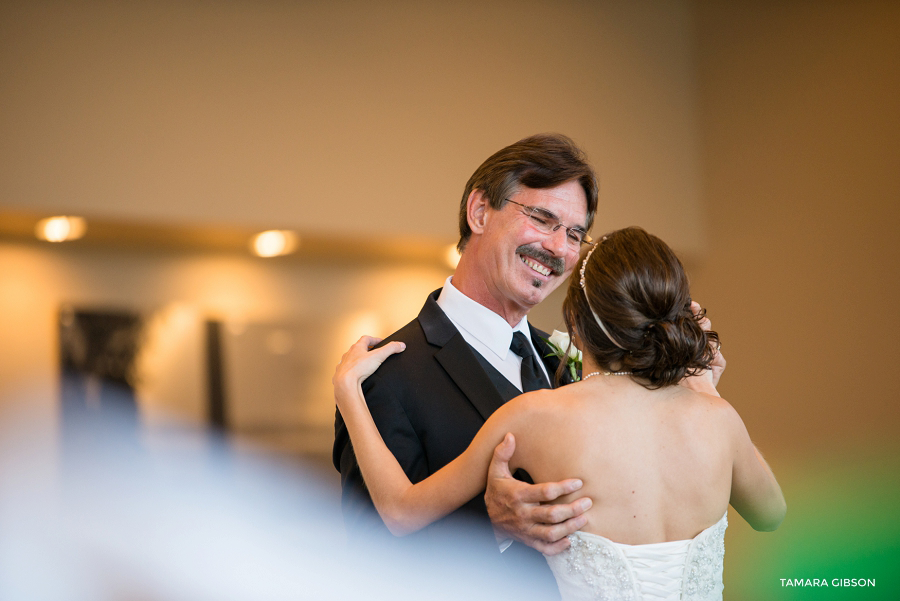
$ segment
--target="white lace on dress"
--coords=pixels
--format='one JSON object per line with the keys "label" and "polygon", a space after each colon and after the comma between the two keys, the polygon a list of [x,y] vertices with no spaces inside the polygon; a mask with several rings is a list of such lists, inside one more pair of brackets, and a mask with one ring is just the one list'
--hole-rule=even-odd
{"label": "white lace on dress", "polygon": [[688,601],[721,601],[723,588],[724,538],[727,522],[727,513],[715,524],[689,540],[639,545],[617,543],[598,535],[578,532],[570,536],[571,546],[567,551],[554,556],[545,556],[556,578],[563,601],[639,601],[643,600]]}

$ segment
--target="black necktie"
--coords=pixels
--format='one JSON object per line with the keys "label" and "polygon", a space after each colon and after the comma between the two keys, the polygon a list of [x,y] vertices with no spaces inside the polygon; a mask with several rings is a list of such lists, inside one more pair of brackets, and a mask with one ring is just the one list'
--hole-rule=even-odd
{"label": "black necktie", "polygon": [[515,332],[512,341],[510,348],[514,353],[522,358],[521,367],[522,391],[527,392],[542,389],[550,388],[549,384],[546,379],[540,367],[537,363],[537,359],[525,335],[521,332]]}

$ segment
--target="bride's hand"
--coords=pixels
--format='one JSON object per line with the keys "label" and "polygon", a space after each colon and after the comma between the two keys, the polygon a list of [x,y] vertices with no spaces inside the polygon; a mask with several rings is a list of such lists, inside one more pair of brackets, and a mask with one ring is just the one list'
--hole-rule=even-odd
{"label": "bride's hand", "polygon": [[[720,344],[714,350],[714,354],[713,359],[710,364],[710,369],[705,370],[698,374],[684,378],[681,383],[683,385],[694,390],[716,396],[720,396],[716,388],[727,363],[721,353]],[[699,322],[700,327],[705,331],[709,331],[712,329],[710,320],[704,316]],[[691,310],[695,315],[699,315],[702,310],[701,306],[695,300],[691,304]]]}
{"label": "bride's hand", "polygon": [[[721,352],[721,344],[718,344],[714,351],[714,356],[710,366],[712,387],[716,387],[726,367],[726,361]],[[705,331],[710,331],[712,328],[709,318],[704,316],[700,322],[700,327]],[[692,301],[691,308],[695,315],[699,314],[702,309],[700,305],[696,301]]]}
{"label": "bride's hand", "polygon": [[368,350],[373,346],[379,343],[382,339],[363,335],[342,357],[340,362],[337,366],[332,381],[334,387],[349,386],[354,388],[374,372],[390,355],[401,352],[406,348],[405,343],[397,341],[391,342],[377,349]]}

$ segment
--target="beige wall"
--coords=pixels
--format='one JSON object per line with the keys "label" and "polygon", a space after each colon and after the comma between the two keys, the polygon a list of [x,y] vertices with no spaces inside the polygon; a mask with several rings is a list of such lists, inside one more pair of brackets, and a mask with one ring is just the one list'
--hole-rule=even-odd
{"label": "beige wall", "polygon": [[900,354],[900,324],[892,317],[900,287],[897,276],[900,265],[900,109],[900,7],[895,3],[701,3],[698,12],[698,73],[706,208],[710,252],[696,280],[697,293],[711,309],[731,362],[724,388],[752,413],[758,439],[803,450],[821,445],[836,448],[868,442],[896,440],[898,393],[890,375]]}
{"label": "beige wall", "polygon": [[541,130],[566,132],[582,144],[601,172],[603,195],[600,228],[642,223],[662,233],[684,251],[702,252],[690,37],[690,14],[686,2],[503,2],[237,2],[215,3],[4,2],[0,10],[0,99],[0,206],[152,220],[291,227],[310,232],[387,236],[414,233],[454,242],[456,208],[466,180],[482,160],[504,145]]}
{"label": "beige wall", "polygon": [[[708,306],[730,364],[719,388],[741,413],[750,433],[775,468],[788,502],[788,518],[776,534],[758,535],[734,515],[729,529],[726,583],[727,599],[798,599],[799,589],[783,588],[780,578],[875,578],[878,586],[864,596],[887,599],[898,596],[893,578],[898,530],[893,516],[900,484],[898,393],[894,375],[900,351],[900,326],[895,318],[900,255],[900,5],[893,2],[699,2],[697,8],[697,74],[704,191],[710,252],[694,276],[694,295]],[[817,599],[822,589],[805,593]]]}

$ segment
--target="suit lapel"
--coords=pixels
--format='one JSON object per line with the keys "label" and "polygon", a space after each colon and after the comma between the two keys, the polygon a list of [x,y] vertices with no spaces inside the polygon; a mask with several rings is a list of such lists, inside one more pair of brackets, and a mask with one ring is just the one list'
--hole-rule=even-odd
{"label": "suit lapel", "polygon": [[476,358],[472,349],[436,303],[440,290],[430,295],[419,315],[418,319],[427,340],[431,344],[441,347],[434,356],[450,377],[485,420],[498,408],[503,404],[504,400]]}
{"label": "suit lapel", "polygon": [[457,333],[441,350],[436,353],[435,357],[455,383],[459,387],[485,420],[498,408],[503,404],[504,400],[475,357],[471,348],[461,334]]}

